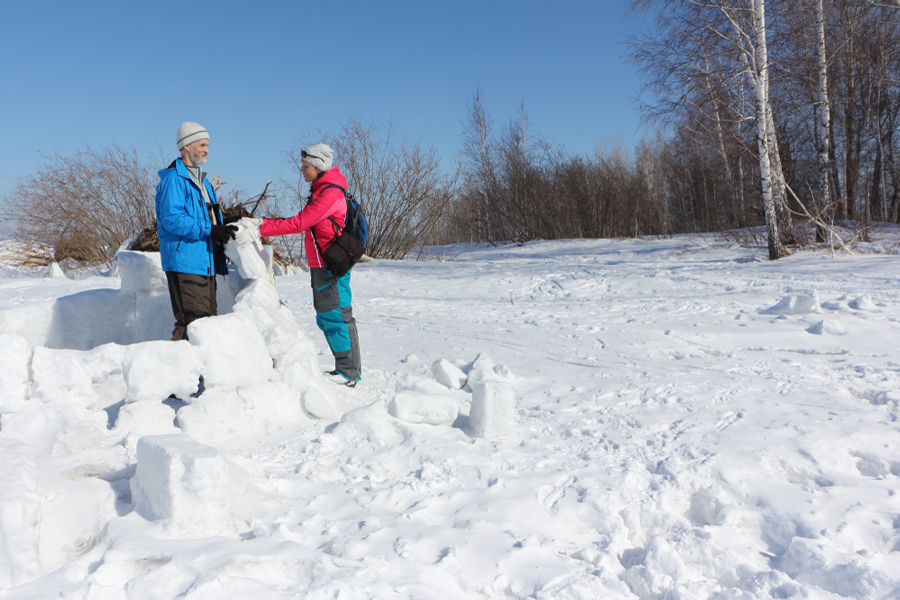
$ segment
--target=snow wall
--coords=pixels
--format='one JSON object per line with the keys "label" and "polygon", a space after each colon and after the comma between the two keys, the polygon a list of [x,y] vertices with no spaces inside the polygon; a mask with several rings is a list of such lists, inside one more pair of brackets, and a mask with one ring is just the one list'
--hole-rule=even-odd
{"label": "snow wall", "polygon": [[[209,498],[195,489],[222,496],[224,462],[215,449],[289,434],[312,419],[337,416],[333,393],[319,370],[316,349],[282,303],[261,261],[258,280],[240,277],[251,270],[242,268],[219,281],[219,316],[200,319],[189,326],[190,341],[169,342],[173,321],[166,280],[157,253],[120,251],[117,260],[122,289],[86,291],[45,303],[0,312],[0,446],[9,467],[0,472],[0,586],[17,585],[68,562],[91,546],[114,512],[132,506],[172,535],[190,537],[222,533],[229,519],[230,505],[210,509]],[[39,464],[48,457],[72,465],[50,480],[41,474]],[[97,509],[90,519],[66,506],[68,498],[89,498]],[[123,399],[110,405],[109,397]]]}

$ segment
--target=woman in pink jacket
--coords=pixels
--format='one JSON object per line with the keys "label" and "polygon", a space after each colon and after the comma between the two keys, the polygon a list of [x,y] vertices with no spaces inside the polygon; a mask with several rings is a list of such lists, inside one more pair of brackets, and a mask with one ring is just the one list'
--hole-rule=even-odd
{"label": "woman in pink jacket", "polygon": [[[304,246],[311,277],[311,283],[317,324],[323,332],[335,359],[335,369],[326,373],[333,381],[353,387],[361,378],[361,364],[357,329],[351,306],[350,272],[340,277],[334,277],[325,266],[321,253],[328,247],[344,225],[346,214],[345,192],[347,180],[333,164],[333,150],[325,143],[311,145],[301,152],[301,173],[305,181],[310,184],[311,192],[307,205],[294,217],[254,220],[259,228],[258,235],[268,237],[305,232]],[[250,231],[255,238],[257,232]]]}

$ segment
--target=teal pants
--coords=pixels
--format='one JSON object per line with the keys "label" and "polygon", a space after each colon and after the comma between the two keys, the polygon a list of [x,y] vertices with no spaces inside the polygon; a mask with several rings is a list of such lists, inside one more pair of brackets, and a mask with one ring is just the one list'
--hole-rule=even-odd
{"label": "teal pants", "polygon": [[352,295],[350,287],[350,276],[352,271],[337,279],[326,268],[310,268],[311,284],[313,292],[313,301],[316,312],[316,323],[323,333],[335,359],[335,369],[353,382],[361,376],[361,365],[359,345],[356,323],[352,313]]}

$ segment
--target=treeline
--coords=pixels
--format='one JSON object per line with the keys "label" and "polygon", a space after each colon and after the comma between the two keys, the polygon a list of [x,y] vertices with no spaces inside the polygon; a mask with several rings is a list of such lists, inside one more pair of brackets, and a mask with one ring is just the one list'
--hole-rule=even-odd
{"label": "treeline", "polygon": [[[633,11],[654,17],[650,33],[629,40],[630,56],[644,78],[649,101],[641,109],[657,130],[632,150],[614,144],[585,155],[573,155],[530,129],[524,105],[510,121],[498,126],[485,109],[481,92],[476,90],[468,106],[461,153],[453,165],[442,164],[436,150],[394,135],[391,126],[351,119],[335,131],[306,135],[287,154],[289,167],[299,167],[299,149],[319,140],[330,143],[355,195],[364,203],[370,222],[369,254],[377,258],[405,259],[429,245],[468,242],[491,243],[540,239],[619,237],[733,230],[764,225],[770,258],[784,256],[792,245],[817,241],[836,242],[834,223],[851,221],[865,240],[870,221],[900,221],[900,0],[792,0],[628,0]],[[96,263],[109,262],[122,242],[152,221],[157,158],[142,161],[135,151],[112,147],[53,156],[35,174],[22,178],[0,208],[0,217],[15,224],[21,237],[55,244],[58,260],[67,256]],[[270,193],[257,215],[281,216],[296,213],[305,201],[306,188],[298,175]],[[813,223],[816,239],[804,239],[795,223],[799,219]],[[281,238],[282,255],[300,262],[296,246]],[[242,202],[242,191],[221,194],[227,203]]]}

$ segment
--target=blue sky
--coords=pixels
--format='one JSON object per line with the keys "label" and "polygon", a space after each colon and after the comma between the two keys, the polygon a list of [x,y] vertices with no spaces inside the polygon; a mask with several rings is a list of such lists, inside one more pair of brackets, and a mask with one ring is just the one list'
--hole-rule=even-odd
{"label": "blue sky", "polygon": [[498,127],[510,121],[524,102],[531,129],[575,154],[591,154],[596,144],[621,139],[629,149],[641,138],[635,100],[640,83],[626,59],[622,38],[642,25],[632,17],[627,19],[621,2],[598,0],[548,2],[522,1],[336,1],[176,2],[27,0],[0,4],[0,197],[11,193],[16,177],[28,175],[45,162],[40,156],[117,143],[145,155],[161,147],[175,158],[174,133],[183,120],[198,121],[212,133],[208,170],[250,194],[259,193],[267,180],[289,175],[282,157],[306,133],[335,130],[354,115],[381,125],[393,120],[394,133],[436,148],[447,161],[461,148],[461,132],[476,85],[482,90],[484,104]]}

